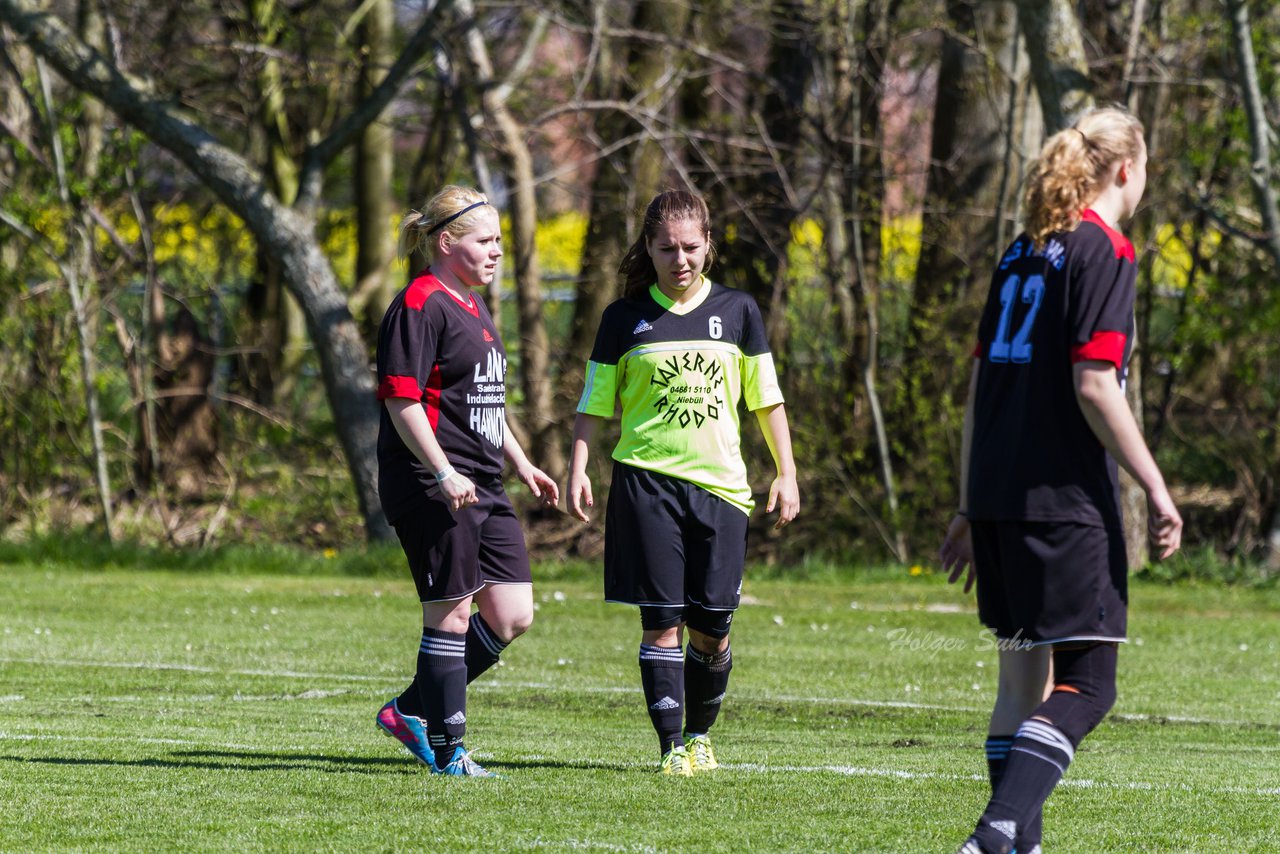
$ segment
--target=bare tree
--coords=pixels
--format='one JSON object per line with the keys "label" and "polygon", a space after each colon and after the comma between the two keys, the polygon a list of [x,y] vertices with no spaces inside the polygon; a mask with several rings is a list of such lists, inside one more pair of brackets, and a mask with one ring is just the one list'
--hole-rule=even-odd
{"label": "bare tree", "polygon": [[1015,0],[1018,10],[1018,23],[1025,37],[1031,72],[1043,112],[1046,133],[1050,135],[1069,125],[1070,117],[1086,107],[1091,101],[1091,87],[1080,24],[1071,0]]}
{"label": "bare tree", "polygon": [[690,20],[690,4],[668,0],[641,0],[633,9],[632,28],[666,38],[627,41],[621,51],[616,51],[603,30],[612,3],[596,0],[590,5],[593,13],[591,75],[586,87],[590,101],[614,103],[616,108],[603,110],[595,121],[595,135],[602,150],[609,152],[600,159],[590,193],[587,233],[576,290],[570,340],[564,360],[563,385],[568,389],[580,389],[583,365],[589,357],[597,324],[605,307],[618,296],[618,267],[638,224],[640,209],[658,190],[665,167],[664,155],[650,128],[638,121],[638,114],[654,114],[671,101],[676,88],[671,84],[685,54],[673,42]]}
{"label": "bare tree", "polygon": [[1004,153],[1015,137],[1005,126],[1006,106],[1016,52],[1016,31],[1010,3],[953,0],[947,4],[949,24],[944,33],[921,234],[921,253],[911,296],[905,358],[898,403],[901,424],[909,426],[905,464],[917,477],[940,459],[952,459],[959,442],[949,425],[958,424],[971,363],[968,357],[992,265],[1002,247],[995,245],[1000,230],[996,213],[1008,209],[1009,180],[1004,179],[1013,162]]}
{"label": "bare tree", "polygon": [[537,225],[536,188],[532,154],[525,139],[526,130],[507,105],[505,93],[498,84],[484,39],[475,23],[475,10],[471,0],[457,0],[456,7],[465,24],[466,57],[478,88],[481,109],[495,136],[495,147],[510,179],[510,204],[518,321],[520,338],[521,384],[524,396],[524,428],[530,431],[530,451],[541,467],[558,479],[565,471],[565,463],[552,406],[549,342],[543,316],[543,301],[535,238]]}
{"label": "bare tree", "polygon": [[[375,333],[380,316],[393,297],[396,289],[391,270],[396,248],[391,223],[394,214],[392,207],[392,181],[394,170],[394,138],[391,126],[381,118],[369,124],[359,135],[355,152],[355,197],[357,228],[356,283],[350,301],[353,313],[364,316],[364,329],[371,334]],[[356,25],[361,64],[358,97],[368,98],[383,79],[393,60],[394,8],[393,0],[361,0],[355,13],[358,18]]]}
{"label": "bare tree", "polygon": [[[1253,46],[1253,37],[1246,0],[1226,0],[1231,22],[1232,50],[1238,69],[1237,83],[1242,96],[1248,121],[1250,149],[1250,182],[1262,222],[1263,232],[1256,242],[1269,256],[1274,270],[1280,270],[1280,209],[1273,180],[1274,169],[1271,149],[1272,129],[1268,121]],[[1270,521],[1266,544],[1269,566],[1280,567],[1280,506],[1273,513]]]}
{"label": "bare tree", "polygon": [[369,537],[388,538],[391,534],[377,499],[375,443],[378,419],[367,349],[348,309],[345,296],[314,234],[314,208],[321,188],[323,168],[371,122],[376,119],[416,65],[417,59],[435,35],[437,6],[430,11],[376,91],[340,120],[328,136],[308,148],[299,179],[297,204],[289,207],[267,189],[261,174],[202,127],[177,112],[167,98],[149,91],[75,36],[57,16],[42,10],[34,0],[0,0],[0,18],[34,51],[48,61],[69,84],[104,101],[119,116],[176,157],[229,208],[242,218],[262,248],[276,260],[290,289],[303,308],[312,340],[318,353],[328,397]]}

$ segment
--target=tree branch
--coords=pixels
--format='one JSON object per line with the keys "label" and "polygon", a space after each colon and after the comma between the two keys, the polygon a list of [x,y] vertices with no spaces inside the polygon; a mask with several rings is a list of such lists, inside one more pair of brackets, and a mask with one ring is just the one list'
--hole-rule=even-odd
{"label": "tree branch", "polygon": [[425,17],[383,79],[367,98],[333,128],[325,138],[308,148],[304,155],[297,206],[307,211],[317,202],[321,189],[323,170],[339,153],[352,144],[359,133],[376,120],[399,91],[405,81],[429,53],[429,49],[436,39],[440,13],[453,4],[449,0],[429,0]]}
{"label": "tree branch", "polygon": [[1265,233],[1258,244],[1267,251],[1276,267],[1280,269],[1280,212],[1272,180],[1273,170],[1270,147],[1271,130],[1267,121],[1253,48],[1247,6],[1244,0],[1227,0],[1235,54],[1238,64],[1240,90],[1247,114],[1250,140],[1250,179],[1259,208]]}

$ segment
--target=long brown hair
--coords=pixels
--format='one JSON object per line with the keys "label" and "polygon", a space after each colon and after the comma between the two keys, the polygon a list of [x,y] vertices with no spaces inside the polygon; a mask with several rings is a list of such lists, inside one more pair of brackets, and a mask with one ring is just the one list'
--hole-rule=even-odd
{"label": "long brown hair", "polygon": [[1042,248],[1052,233],[1073,231],[1079,223],[1082,211],[1099,196],[1113,166],[1124,159],[1137,159],[1140,154],[1144,130],[1141,121],[1118,106],[1093,109],[1081,116],[1074,125],[1055,134],[1047,140],[1028,175],[1024,201],[1026,216],[1026,232],[1038,248]]}
{"label": "long brown hair", "polygon": [[696,224],[708,242],[708,250],[704,270],[710,266],[715,257],[714,246],[711,241],[709,211],[705,201],[701,196],[686,190],[667,190],[657,195],[649,204],[645,212],[641,234],[629,249],[619,265],[619,275],[623,285],[623,297],[633,300],[644,295],[657,280],[657,273],[647,249],[647,244],[656,234],[659,228],[669,223],[688,221]]}

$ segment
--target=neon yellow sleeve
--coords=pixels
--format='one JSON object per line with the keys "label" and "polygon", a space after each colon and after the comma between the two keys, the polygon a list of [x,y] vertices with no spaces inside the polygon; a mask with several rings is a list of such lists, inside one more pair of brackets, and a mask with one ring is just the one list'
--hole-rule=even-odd
{"label": "neon yellow sleeve", "polygon": [[784,402],[771,353],[766,352],[755,356],[744,356],[742,362],[742,383],[744,400],[748,410],[753,411]]}
{"label": "neon yellow sleeve", "polygon": [[612,417],[615,413],[617,395],[618,365],[588,361],[584,389],[576,410],[580,413],[605,417]]}

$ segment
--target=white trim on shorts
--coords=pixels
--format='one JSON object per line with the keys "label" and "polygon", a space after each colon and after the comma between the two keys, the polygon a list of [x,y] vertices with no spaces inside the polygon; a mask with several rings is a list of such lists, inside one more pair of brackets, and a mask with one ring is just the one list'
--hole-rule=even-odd
{"label": "white trim on shorts", "polygon": [[718,608],[706,606],[699,602],[687,602],[679,604],[643,603],[624,600],[612,599],[605,598],[604,602],[608,604],[620,604],[641,607],[650,607],[683,608],[693,606],[699,607],[706,611],[735,613],[738,608]]}
{"label": "white trim on shorts", "polygon": [[1024,644],[1028,648],[1075,642],[1128,643],[1127,637],[1120,637],[1088,635],[1082,636],[1069,636],[1046,640],[1028,641],[1024,639],[1008,638],[996,638],[1000,640]]}

